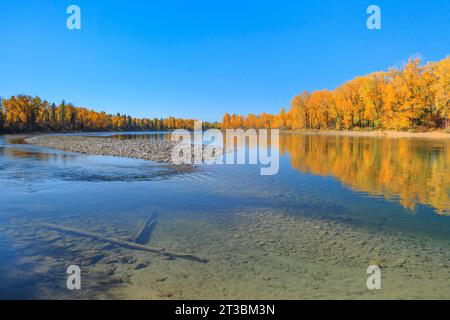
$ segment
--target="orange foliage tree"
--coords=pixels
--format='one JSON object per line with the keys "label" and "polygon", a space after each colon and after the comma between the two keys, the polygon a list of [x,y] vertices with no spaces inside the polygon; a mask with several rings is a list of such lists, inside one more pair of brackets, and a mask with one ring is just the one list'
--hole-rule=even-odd
{"label": "orange foliage tree", "polygon": [[252,114],[247,117],[225,114],[221,124],[221,128],[259,128],[302,129],[332,129],[343,130],[380,129],[409,130],[450,127],[450,56],[438,62],[432,62],[422,65],[420,59],[411,59],[400,69],[393,68],[386,72],[377,72],[354,78],[332,91],[321,90],[310,93],[306,91],[293,98],[290,109],[287,113],[284,108],[276,115],[261,113],[259,116]]}
{"label": "orange foliage tree", "polygon": [[[70,131],[87,131],[116,130],[120,131],[127,130],[165,130],[183,128],[192,130],[194,126],[194,120],[190,119],[180,119],[172,117],[165,119],[134,118],[128,115],[122,114],[111,115],[104,112],[99,112],[80,107],[76,107],[69,103],[63,101],[58,105],[52,104],[38,97],[34,97],[23,95],[13,96],[8,99],[0,99],[0,132],[51,131],[59,132]],[[204,123],[205,128],[217,127],[217,124],[208,123]]]}

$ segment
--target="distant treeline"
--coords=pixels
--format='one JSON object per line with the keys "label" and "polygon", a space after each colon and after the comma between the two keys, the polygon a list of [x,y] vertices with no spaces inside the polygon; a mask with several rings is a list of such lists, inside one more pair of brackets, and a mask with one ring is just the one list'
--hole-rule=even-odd
{"label": "distant treeline", "polygon": [[[438,62],[432,62],[422,65],[420,59],[411,59],[401,68],[393,68],[388,71],[377,72],[355,78],[332,91],[320,90],[312,92],[305,92],[293,98],[289,112],[283,108],[278,115],[262,113],[258,115],[250,114],[246,116],[225,114],[220,125],[216,123],[203,123],[204,128],[265,128],[325,130],[329,129],[346,130],[362,130],[390,129],[397,130],[434,129],[450,127],[450,56]],[[35,97],[19,95],[0,100],[0,132],[54,131],[59,132],[63,131],[140,130],[167,130],[180,128],[193,129],[194,120],[170,117],[166,119],[133,118],[124,114],[113,115],[78,107],[64,101],[57,105]]]}
{"label": "distant treeline", "polygon": [[439,128],[450,127],[450,56],[438,62],[432,62],[422,65],[420,59],[411,59],[401,68],[393,68],[385,72],[377,72],[355,78],[332,91],[322,90],[311,92],[305,92],[293,98],[289,112],[283,108],[278,115],[262,113],[258,115],[250,114],[246,116],[225,113],[222,122],[222,128],[265,128],[326,130],[326,129],[349,130],[374,130],[379,129],[408,130]]}
{"label": "distant treeline", "polygon": [[[80,107],[77,107],[64,101],[57,105],[37,97],[22,95],[13,96],[8,99],[0,99],[0,132],[20,132],[43,131],[63,132],[70,131],[105,131],[116,130],[118,131],[165,130],[181,128],[189,129],[193,129],[194,123],[194,119],[180,119],[172,117],[165,119],[134,118],[128,115],[122,114],[111,115],[104,112],[99,112]],[[218,127],[218,123],[203,123],[205,128]]]}

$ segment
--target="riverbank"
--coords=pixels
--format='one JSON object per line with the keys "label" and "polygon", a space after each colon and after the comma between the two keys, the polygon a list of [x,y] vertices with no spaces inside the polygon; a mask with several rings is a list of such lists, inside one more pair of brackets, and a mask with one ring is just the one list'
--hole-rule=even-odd
{"label": "riverbank", "polygon": [[[172,141],[131,140],[125,140],[110,138],[102,138],[83,136],[36,136],[27,138],[23,141],[27,143],[58,150],[94,155],[114,156],[139,159],[147,160],[162,163],[174,164],[172,160],[172,151],[179,143]],[[221,151],[216,148],[206,144],[203,148],[203,160],[209,160],[216,156]],[[191,157],[193,161],[196,154],[201,151],[200,148],[195,148],[191,145]]]}
{"label": "riverbank", "polygon": [[332,135],[344,136],[365,137],[376,137],[399,138],[415,138],[438,139],[450,139],[450,133],[443,131],[418,132],[416,133],[412,132],[394,131],[386,130],[388,131],[349,131],[327,130],[285,130],[284,133],[303,134]]}

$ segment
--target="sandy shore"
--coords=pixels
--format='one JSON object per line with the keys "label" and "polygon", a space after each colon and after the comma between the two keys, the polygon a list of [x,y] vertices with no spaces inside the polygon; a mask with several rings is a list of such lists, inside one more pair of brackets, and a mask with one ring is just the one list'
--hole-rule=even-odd
{"label": "sandy shore", "polygon": [[[148,160],[163,163],[174,164],[172,160],[172,151],[178,144],[172,141],[129,140],[123,140],[111,138],[102,138],[82,136],[37,136],[24,139],[26,143],[37,145],[54,149],[85,154],[114,156]],[[203,160],[210,160],[221,151],[208,144],[203,147]],[[191,145],[191,158],[193,160],[196,153],[201,151],[200,148],[195,148]]]}
{"label": "sandy shore", "polygon": [[289,130],[282,132],[297,134],[310,134],[327,135],[331,135],[363,137],[376,137],[399,138],[415,138],[438,139],[450,139],[450,134],[443,131],[437,131],[414,133],[410,132],[394,131],[349,131],[327,130],[319,131],[297,130]]}

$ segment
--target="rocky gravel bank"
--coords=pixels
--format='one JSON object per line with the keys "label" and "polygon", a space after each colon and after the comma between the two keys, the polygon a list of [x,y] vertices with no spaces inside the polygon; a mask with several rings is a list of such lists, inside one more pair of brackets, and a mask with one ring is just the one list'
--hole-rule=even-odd
{"label": "rocky gravel bank", "polygon": [[[177,142],[169,141],[133,140],[124,140],[112,138],[104,138],[81,136],[37,136],[24,139],[26,143],[37,145],[54,149],[85,154],[115,156],[155,161],[156,162],[174,164],[172,160],[172,151],[178,144]],[[203,160],[210,160],[219,154],[220,150],[210,145],[206,145],[201,148],[197,147],[195,149],[193,145],[191,147],[191,158],[194,159],[196,153],[203,151],[202,156]]]}

